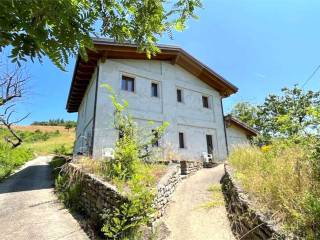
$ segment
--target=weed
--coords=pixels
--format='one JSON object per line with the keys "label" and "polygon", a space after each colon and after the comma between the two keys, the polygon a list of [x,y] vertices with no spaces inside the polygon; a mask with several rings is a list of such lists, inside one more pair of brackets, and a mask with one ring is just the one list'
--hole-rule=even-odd
{"label": "weed", "polygon": [[318,165],[313,164],[318,161],[319,157],[314,150],[314,142],[310,140],[298,144],[287,141],[277,141],[261,150],[257,147],[253,146],[239,146],[232,151],[229,157],[229,163],[235,170],[235,178],[240,181],[243,187],[255,201],[256,207],[270,216],[273,216],[276,221],[283,223],[283,229],[293,233],[305,239],[316,239],[319,237],[320,223],[320,195],[318,190],[320,187],[319,181],[315,177],[319,174],[318,169]]}
{"label": "weed", "polygon": [[224,198],[222,193],[221,184],[212,184],[208,189],[209,192],[211,192],[211,200],[208,202],[202,205],[201,206],[201,207],[206,209],[213,208],[221,206],[224,206],[225,202],[224,203]]}

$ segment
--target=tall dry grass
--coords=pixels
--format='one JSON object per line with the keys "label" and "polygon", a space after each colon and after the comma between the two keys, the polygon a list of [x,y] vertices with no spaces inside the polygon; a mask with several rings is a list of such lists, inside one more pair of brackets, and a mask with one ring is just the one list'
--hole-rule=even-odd
{"label": "tall dry grass", "polygon": [[[316,239],[316,232],[313,228],[317,226],[318,216],[314,216],[319,213],[317,209],[312,212],[308,212],[307,198],[312,194],[311,186],[314,182],[312,171],[312,167],[309,158],[310,150],[310,146],[301,144],[289,144],[280,141],[261,149],[255,146],[245,145],[234,148],[229,157],[229,163],[235,170],[235,177],[242,185],[245,191],[247,191],[257,208],[274,219],[282,224],[284,229],[309,239]],[[319,202],[314,202],[316,207],[320,207]]]}

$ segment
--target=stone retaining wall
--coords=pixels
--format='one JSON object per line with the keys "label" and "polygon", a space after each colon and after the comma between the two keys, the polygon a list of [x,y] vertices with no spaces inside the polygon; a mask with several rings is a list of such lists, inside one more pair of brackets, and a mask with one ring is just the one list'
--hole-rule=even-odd
{"label": "stone retaining wall", "polygon": [[91,174],[84,172],[81,168],[76,165],[72,163],[69,163],[64,166],[63,171],[73,178],[70,178],[70,183],[79,183],[81,187],[80,197],[79,200],[79,204],[86,215],[90,217],[97,225],[101,224],[100,221],[100,215],[103,211],[103,209],[109,209],[120,205],[128,200],[122,195],[118,191],[116,187],[106,182],[99,179],[95,176]]}
{"label": "stone retaining wall", "polygon": [[178,164],[171,164],[173,165],[169,165],[169,168],[166,174],[162,177],[157,185],[157,195],[154,202],[157,213],[155,217],[156,219],[162,217],[165,211],[165,210],[169,203],[171,196],[172,195],[174,191],[176,186],[181,179],[181,172],[180,165]]}
{"label": "stone retaining wall", "polygon": [[188,175],[193,173],[199,170],[199,169],[203,168],[203,162],[201,161],[180,161],[181,171],[181,175]]}
{"label": "stone retaining wall", "polygon": [[221,181],[224,194],[226,202],[228,214],[233,232],[244,240],[245,239],[249,240],[262,239],[289,239],[280,232],[276,225],[271,222],[262,214],[255,210],[247,195],[236,181],[234,180],[232,170],[226,163],[225,166],[225,175]]}
{"label": "stone retaining wall", "polygon": [[[103,211],[103,209],[109,209],[120,205],[124,202],[128,200],[118,191],[116,187],[96,177],[95,175],[84,172],[80,167],[72,163],[69,163],[64,166],[63,170],[70,178],[70,183],[76,183],[78,180],[81,185],[81,190],[79,200],[79,204],[84,211],[86,215],[99,225],[100,223],[100,215]],[[168,205],[176,186],[183,176],[193,173],[202,167],[202,162],[190,162],[182,161],[180,164],[174,163],[169,164],[167,173],[162,177],[157,185],[157,194],[154,201],[154,206],[156,210],[155,220],[163,216],[165,210]]]}

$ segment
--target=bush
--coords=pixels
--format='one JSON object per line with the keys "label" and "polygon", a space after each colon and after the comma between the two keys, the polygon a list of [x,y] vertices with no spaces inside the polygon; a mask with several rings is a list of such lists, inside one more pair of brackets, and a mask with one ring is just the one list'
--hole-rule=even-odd
{"label": "bush", "polygon": [[13,149],[9,145],[4,143],[0,143],[0,180],[6,177],[7,176],[14,170],[18,167],[22,165],[29,160],[31,160],[34,156],[32,151],[21,146],[18,147]]}
{"label": "bush", "polygon": [[320,225],[319,211],[320,207],[320,196],[319,191],[320,187],[319,180],[315,176],[314,158],[310,153],[314,152],[314,142],[311,140],[297,144],[283,140],[274,142],[270,145],[261,149],[253,146],[240,146],[233,150],[229,157],[229,163],[235,170],[235,177],[242,183],[243,187],[255,201],[256,206],[271,217],[282,223],[285,231],[292,232],[303,238],[310,239],[316,239],[319,237]]}
{"label": "bush", "polygon": [[152,204],[154,199],[154,178],[145,162],[152,157],[153,153],[152,149],[154,145],[164,133],[168,123],[165,123],[161,126],[155,129],[151,133],[144,135],[138,130],[137,125],[129,114],[124,113],[129,104],[125,101],[120,103],[111,88],[106,86],[111,93],[112,102],[115,109],[115,129],[119,131],[120,137],[116,143],[114,159],[106,160],[105,165],[105,176],[109,179],[117,184],[120,189],[124,186],[129,189],[126,193],[128,201],[113,209],[106,209],[102,217],[104,224],[101,230],[108,239],[125,239],[129,240],[136,239],[141,239],[139,230],[141,226],[149,223],[154,211]]}
{"label": "bush", "polygon": [[67,159],[63,157],[59,156],[55,156],[50,162],[49,164],[52,169],[53,177],[55,179],[57,178],[61,170],[61,168],[67,161]]}
{"label": "bush", "polygon": [[57,147],[54,149],[54,154],[59,155],[57,156],[68,155],[68,151],[64,145],[61,145]]}
{"label": "bush", "polygon": [[102,231],[108,239],[121,239],[126,240],[141,239],[140,227],[149,223],[151,218],[155,211],[152,206],[155,195],[155,191],[154,187],[155,183],[155,178],[151,172],[153,168],[143,163],[137,163],[137,168],[130,180],[123,182],[124,181],[117,182],[118,188],[126,188],[131,189],[125,194],[129,201],[124,203],[117,208],[111,209],[106,209],[102,215],[104,223]]}
{"label": "bush", "polygon": [[59,174],[56,179],[55,182],[55,188],[58,194],[58,198],[69,208],[75,211],[81,211],[81,207],[79,203],[79,199],[81,192],[81,186],[80,181],[78,178],[77,180],[73,182],[69,181],[69,177],[71,177],[66,174],[62,174],[64,175]]}
{"label": "bush", "polygon": [[[51,132],[42,132],[42,131],[38,129],[33,132],[17,130],[16,132],[23,140],[23,142],[28,143],[32,143],[42,141],[46,141],[50,138],[55,137],[60,135],[60,133],[58,130]],[[10,134],[7,129],[3,129],[1,133],[2,136],[4,137],[10,135]]]}

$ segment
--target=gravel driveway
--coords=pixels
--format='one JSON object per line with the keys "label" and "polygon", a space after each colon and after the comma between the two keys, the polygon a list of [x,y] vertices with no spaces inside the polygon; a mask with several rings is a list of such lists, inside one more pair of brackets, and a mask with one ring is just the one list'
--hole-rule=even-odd
{"label": "gravel driveway", "polygon": [[179,183],[173,195],[172,202],[168,208],[165,216],[163,220],[170,232],[170,234],[167,240],[231,240],[235,239],[230,228],[229,222],[226,211],[225,206],[220,206],[213,208],[207,209],[202,206],[212,200],[212,196],[208,189],[212,184],[219,184],[220,180],[224,173],[224,167],[222,164],[214,168],[200,170],[195,174]]}
{"label": "gravel driveway", "polygon": [[80,240],[89,239],[82,230],[78,223],[68,211],[58,202],[56,197],[53,192],[53,183],[51,175],[51,170],[48,163],[52,157],[39,157],[34,160],[29,162],[19,171],[0,184],[0,240],[47,240],[70,239]]}

